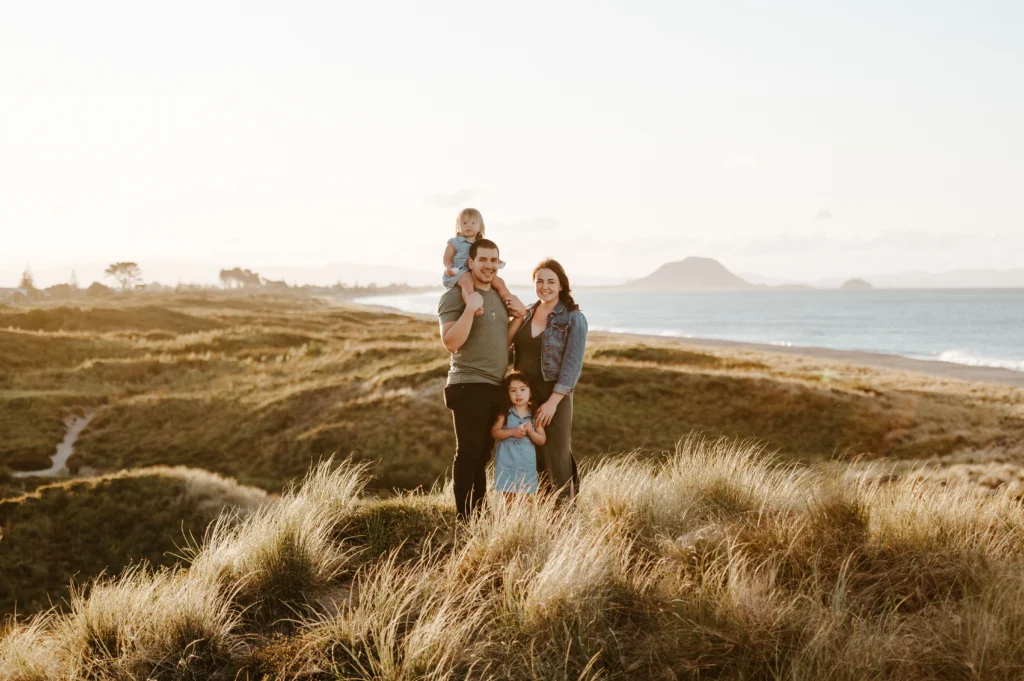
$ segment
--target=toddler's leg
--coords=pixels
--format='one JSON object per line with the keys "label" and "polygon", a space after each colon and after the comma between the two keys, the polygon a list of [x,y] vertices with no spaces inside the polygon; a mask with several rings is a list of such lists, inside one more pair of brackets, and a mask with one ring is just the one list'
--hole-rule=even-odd
{"label": "toddler's leg", "polygon": [[[468,305],[468,297],[475,292],[475,287],[473,278],[471,273],[466,272],[461,275],[457,281],[457,285],[461,288],[463,302]],[[475,316],[479,316],[483,314],[483,307],[476,311]]]}
{"label": "toddler's leg", "polygon": [[526,307],[519,298],[510,292],[503,279],[499,277],[495,277],[493,285],[504,303],[511,314],[517,317],[524,317],[526,313]]}

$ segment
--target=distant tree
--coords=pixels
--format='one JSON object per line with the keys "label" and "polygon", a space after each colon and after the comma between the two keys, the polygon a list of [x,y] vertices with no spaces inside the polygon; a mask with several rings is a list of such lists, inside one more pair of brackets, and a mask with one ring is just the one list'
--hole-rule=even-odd
{"label": "distant tree", "polygon": [[27,264],[22,276],[18,288],[25,289],[31,291],[35,290],[34,282],[34,278],[29,266]]}
{"label": "distant tree", "polygon": [[230,270],[222,269],[219,274],[220,280],[222,284],[225,288],[242,288],[259,287],[263,285],[264,281],[260,275],[248,269],[243,269],[236,267]]}
{"label": "distant tree", "polygon": [[80,289],[79,283],[76,272],[73,268],[68,284],[71,289],[76,291]]}
{"label": "distant tree", "polygon": [[110,265],[105,271],[106,275],[116,280],[122,290],[127,290],[134,288],[134,284],[141,280],[142,273],[140,267],[135,262],[118,262]]}
{"label": "distant tree", "polygon": [[283,280],[276,281],[270,280],[266,280],[264,284],[267,289],[274,291],[285,291],[289,290],[288,284]]}
{"label": "distant tree", "polygon": [[77,289],[68,284],[61,283],[50,287],[44,290],[53,298],[58,299],[64,299],[71,298],[76,293]]}
{"label": "distant tree", "polygon": [[101,297],[110,295],[113,293],[113,289],[98,282],[95,282],[89,286],[86,291],[86,295],[90,297]]}
{"label": "distant tree", "polygon": [[262,277],[257,273],[256,273],[247,269],[241,272],[243,285],[249,287],[258,287],[262,285],[263,281]]}

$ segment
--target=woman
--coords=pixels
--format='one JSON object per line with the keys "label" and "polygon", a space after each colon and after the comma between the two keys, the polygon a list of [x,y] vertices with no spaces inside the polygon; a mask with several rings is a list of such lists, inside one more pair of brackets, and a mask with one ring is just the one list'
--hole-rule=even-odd
{"label": "woman", "polygon": [[556,260],[548,259],[541,262],[532,273],[538,301],[529,307],[525,316],[512,321],[509,328],[509,342],[515,353],[514,367],[529,377],[539,407],[534,412],[535,423],[548,431],[546,445],[539,447],[538,468],[544,482],[555,486],[562,498],[573,499],[580,488],[577,467],[571,451],[571,437],[573,410],[573,391],[581,373],[588,328],[586,319],[572,297],[568,278],[562,266]]}

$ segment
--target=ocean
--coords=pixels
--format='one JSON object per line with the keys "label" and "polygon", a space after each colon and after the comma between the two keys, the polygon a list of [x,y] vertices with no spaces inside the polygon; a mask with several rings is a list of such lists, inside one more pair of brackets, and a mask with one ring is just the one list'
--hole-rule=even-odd
{"label": "ocean", "polygon": [[[828,290],[771,290],[740,292],[642,293],[597,289],[579,289],[573,294],[586,315],[590,329],[670,337],[715,339],[787,346],[804,346],[877,352],[913,358],[1024,371],[1024,289],[892,290],[852,291]],[[409,312],[434,314],[441,290],[426,293],[362,298],[356,302],[390,307]],[[536,299],[532,289],[512,289],[527,305]]]}

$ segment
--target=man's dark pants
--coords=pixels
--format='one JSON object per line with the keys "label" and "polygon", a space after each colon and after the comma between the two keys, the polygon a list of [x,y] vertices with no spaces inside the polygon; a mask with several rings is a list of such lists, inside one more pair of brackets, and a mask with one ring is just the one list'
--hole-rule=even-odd
{"label": "man's dark pants", "polygon": [[464,383],[446,386],[444,391],[445,404],[452,412],[457,441],[457,446],[453,469],[454,494],[459,519],[466,519],[480,508],[486,493],[486,467],[494,445],[490,430],[503,404],[501,386],[484,383]]}

